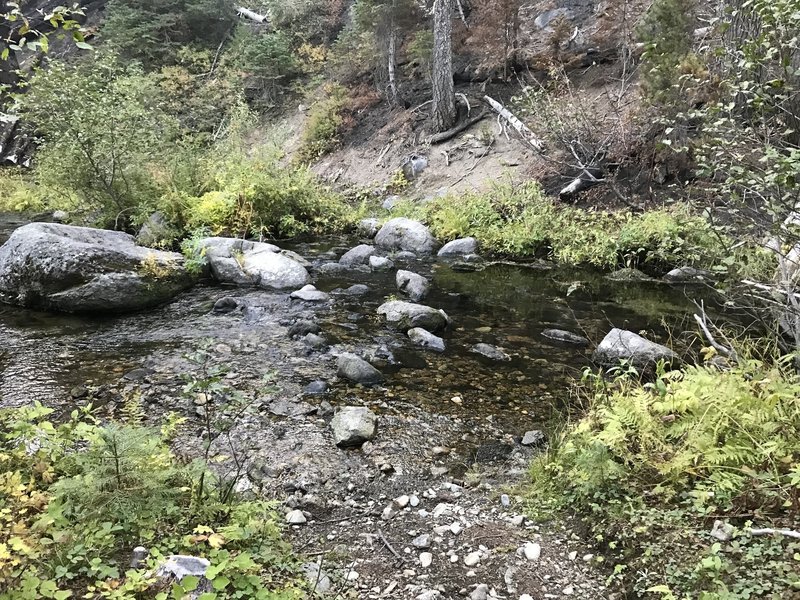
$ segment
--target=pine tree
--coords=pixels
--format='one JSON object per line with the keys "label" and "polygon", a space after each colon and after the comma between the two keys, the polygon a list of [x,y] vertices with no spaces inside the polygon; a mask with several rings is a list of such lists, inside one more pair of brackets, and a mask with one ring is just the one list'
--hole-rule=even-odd
{"label": "pine tree", "polygon": [[433,29],[434,33],[434,44],[432,74],[433,94],[433,104],[432,113],[434,130],[438,132],[446,131],[455,125],[457,117],[454,88],[452,61],[452,22],[453,0],[435,0]]}

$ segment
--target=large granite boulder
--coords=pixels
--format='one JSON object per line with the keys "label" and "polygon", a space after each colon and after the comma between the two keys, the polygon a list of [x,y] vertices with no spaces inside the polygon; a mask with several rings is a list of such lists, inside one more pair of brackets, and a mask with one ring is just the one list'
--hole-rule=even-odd
{"label": "large granite boulder", "polygon": [[461,238],[451,241],[446,244],[439,250],[438,255],[440,257],[455,257],[476,254],[478,246],[477,240],[473,237],[467,237],[465,238]]}
{"label": "large granite boulder", "polygon": [[70,312],[98,312],[115,313],[139,310],[165,302],[193,284],[195,279],[184,266],[184,257],[178,253],[158,251],[137,245],[133,237],[126,233],[49,223],[32,223],[16,229],[0,250],[0,301],[36,309]]}
{"label": "large granite boulder", "polygon": [[398,290],[408,295],[414,302],[418,302],[424,299],[428,294],[430,287],[430,283],[428,279],[420,275],[410,271],[404,270],[399,270],[396,274],[396,283]]}
{"label": "large granite boulder", "polygon": [[376,245],[387,250],[399,250],[412,252],[419,255],[430,255],[437,249],[439,245],[427,226],[419,222],[406,218],[395,218],[386,222],[377,234],[375,238]]}
{"label": "large granite boulder", "polygon": [[594,361],[605,366],[616,366],[623,360],[638,368],[643,368],[651,366],[662,360],[668,363],[676,362],[679,358],[671,349],[646,339],[630,331],[613,328],[605,337],[597,347],[593,356]]}
{"label": "large granite boulder", "polygon": [[301,258],[291,252],[282,250],[273,244],[230,238],[211,237],[205,238],[198,243],[198,249],[206,258],[211,274],[215,280],[221,283],[243,286],[255,286],[267,289],[285,289],[301,287],[309,283],[311,278]]}
{"label": "large granite boulder", "polygon": [[414,328],[421,328],[431,332],[437,332],[446,328],[450,321],[446,313],[442,310],[419,304],[401,301],[390,301],[380,306],[377,310],[378,314],[384,316],[389,325],[404,332]]}

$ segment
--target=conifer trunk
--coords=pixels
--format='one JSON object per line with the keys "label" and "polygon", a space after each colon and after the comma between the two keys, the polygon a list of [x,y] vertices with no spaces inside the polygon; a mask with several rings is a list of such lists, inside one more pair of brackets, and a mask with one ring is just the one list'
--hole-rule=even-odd
{"label": "conifer trunk", "polygon": [[455,102],[452,62],[452,14],[453,0],[435,0],[434,9],[434,41],[432,75],[433,93],[433,106],[432,113],[434,131],[439,132],[447,131],[455,125],[457,116]]}

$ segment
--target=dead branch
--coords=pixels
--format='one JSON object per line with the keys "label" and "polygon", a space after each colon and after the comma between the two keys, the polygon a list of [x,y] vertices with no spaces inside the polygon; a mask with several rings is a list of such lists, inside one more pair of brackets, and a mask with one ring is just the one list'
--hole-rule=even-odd
{"label": "dead branch", "polygon": [[448,141],[460,133],[467,129],[487,116],[485,111],[474,117],[463,122],[450,130],[431,136],[428,140],[429,144],[434,145]]}
{"label": "dead branch", "polygon": [[241,17],[243,17],[256,22],[261,23],[268,21],[268,16],[257,13],[251,10],[244,7],[237,7],[237,14]]}
{"label": "dead branch", "polygon": [[384,535],[380,528],[378,527],[377,532],[380,538],[385,545],[390,551],[399,561],[404,562],[404,558],[394,548],[388,541]]}
{"label": "dead branch", "polygon": [[415,112],[429,105],[434,101],[430,100],[425,102],[410,110],[410,112]]}
{"label": "dead branch", "polygon": [[486,94],[483,99],[493,110],[518,132],[525,142],[538,152],[542,152],[543,148],[543,142],[521,121],[506,108],[501,104]]}
{"label": "dead branch", "polygon": [[471,105],[466,95],[462,93],[455,93],[456,97],[462,99],[467,108],[467,115],[468,117],[471,112]]}
{"label": "dead branch", "polygon": [[797,539],[800,539],[800,532],[798,531],[787,529],[761,528],[750,528],[745,531],[753,536],[780,535]]}
{"label": "dead branch", "polygon": [[[739,359],[738,355],[732,347],[725,346],[717,341],[709,328],[714,326],[709,324],[706,313],[704,309],[704,304],[701,300],[700,304],[694,302],[700,311],[700,314],[695,314],[694,317],[704,334],[706,338],[713,348],[723,355],[738,363]],[[717,333],[722,333],[718,330],[717,328]]]}

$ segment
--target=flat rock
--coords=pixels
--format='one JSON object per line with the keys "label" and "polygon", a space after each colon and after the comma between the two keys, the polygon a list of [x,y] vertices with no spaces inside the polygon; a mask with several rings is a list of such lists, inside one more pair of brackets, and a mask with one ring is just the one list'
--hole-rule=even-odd
{"label": "flat rock", "polygon": [[383,382],[383,375],[374,367],[368,362],[362,358],[352,353],[344,353],[339,356],[337,363],[337,372],[338,376],[353,382],[365,385],[374,385]]}
{"label": "flat rock", "polygon": [[400,250],[409,251],[419,255],[430,255],[437,249],[438,243],[431,233],[428,227],[417,221],[402,217],[392,219],[385,223],[375,237],[375,242],[378,246],[387,250]]}
{"label": "flat rock", "polygon": [[579,346],[588,346],[590,342],[587,338],[565,330],[555,329],[547,329],[542,332],[542,336],[548,339],[559,342]]}
{"label": "flat rock", "polygon": [[198,244],[199,251],[203,252],[213,278],[220,283],[244,286],[254,286],[266,289],[278,289],[297,288],[310,282],[310,276],[300,257],[293,253],[287,253],[275,245],[232,238],[211,237],[202,239]]}
{"label": "flat rock", "polygon": [[380,306],[377,310],[378,314],[384,316],[389,325],[399,330],[404,331],[419,327],[431,332],[437,332],[446,328],[450,322],[449,318],[444,311],[424,305],[401,301],[390,301]]}
{"label": "flat rock", "polygon": [[126,233],[49,223],[31,223],[15,230],[0,250],[0,301],[29,308],[67,312],[119,313],[138,310],[164,303],[192,285],[197,279],[186,271],[182,254],[149,249],[136,244],[133,237]]}
{"label": "flat rock", "polygon": [[406,270],[399,270],[396,274],[396,283],[398,290],[409,296],[414,302],[418,302],[424,299],[428,294],[430,287],[430,283],[428,279],[416,273]]}
{"label": "flat rock", "polygon": [[327,302],[330,298],[329,294],[328,294],[319,290],[314,286],[309,284],[290,294],[290,298],[310,302]]}
{"label": "flat rock", "polygon": [[446,348],[445,341],[441,338],[422,328],[417,327],[408,330],[407,334],[410,340],[419,346],[438,352],[444,352]]}
{"label": "flat rock", "polygon": [[593,355],[593,360],[599,364],[606,366],[617,366],[621,360],[627,361],[635,367],[641,368],[655,365],[659,361],[663,360],[669,363],[677,361],[678,357],[671,349],[646,339],[630,331],[614,328],[605,337],[597,347]]}
{"label": "flat rock", "polygon": [[359,296],[367,294],[369,291],[369,287],[364,284],[355,284],[344,290],[344,294],[352,296]]}
{"label": "flat rock", "polygon": [[351,267],[368,264],[369,258],[375,254],[375,247],[367,244],[362,244],[347,251],[339,260],[339,264],[347,267]]}
{"label": "flat rock", "polygon": [[629,282],[636,282],[651,281],[651,278],[640,270],[632,268],[622,268],[611,273],[606,277],[612,281]]}
{"label": "flat rock", "polygon": [[483,343],[480,343],[473,346],[470,350],[472,352],[483,356],[492,360],[501,361],[510,361],[511,357],[504,351],[498,347]]}
{"label": "flat rock", "polygon": [[478,245],[477,240],[473,237],[467,237],[454,240],[445,244],[438,252],[438,257],[450,257],[457,256],[472,255],[476,253]]}
{"label": "flat rock", "polygon": [[340,409],[334,416],[331,422],[334,440],[337,446],[344,447],[350,447],[359,446],[375,437],[377,426],[377,417],[373,412],[364,407],[347,406]]}
{"label": "flat rock", "polygon": [[327,393],[329,387],[327,382],[321,380],[317,380],[309,383],[304,389],[304,394],[309,395],[321,395]]}
{"label": "flat rock", "polygon": [[543,445],[546,441],[546,437],[544,433],[540,430],[530,430],[525,433],[522,438],[521,443],[524,446],[539,446]]}

